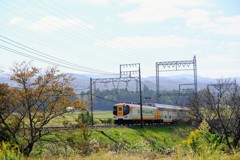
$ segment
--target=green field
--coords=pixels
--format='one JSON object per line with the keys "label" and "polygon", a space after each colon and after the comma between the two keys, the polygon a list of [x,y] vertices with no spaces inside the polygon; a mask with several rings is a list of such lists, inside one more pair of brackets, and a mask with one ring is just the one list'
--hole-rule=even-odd
{"label": "green field", "polygon": [[[75,122],[76,124],[76,119],[77,119],[79,114],[81,113],[79,112],[68,112],[70,113],[66,113],[63,115],[55,118],[51,121],[49,123],[47,126],[63,126],[63,122],[65,121],[69,121],[69,122],[74,124]],[[94,121],[97,120],[101,119],[105,119],[112,118],[113,116],[112,111],[94,111],[93,113]]]}
{"label": "green field", "polygon": [[[30,156],[28,159],[51,159],[68,160],[72,159],[99,160],[105,159],[112,160],[119,160],[123,159],[136,160],[152,160],[156,159],[173,160],[191,160],[199,159],[203,160],[207,159],[212,160],[216,160],[220,159],[227,160],[236,160],[240,159],[240,152],[236,150],[236,153],[232,154],[222,152],[220,149],[215,152],[210,152],[208,146],[205,145],[206,149],[198,153],[194,153],[192,149],[181,147],[182,140],[186,140],[191,131],[195,130],[195,128],[191,126],[177,126],[167,125],[162,127],[151,126],[140,128],[100,128],[91,129],[89,128],[82,128],[67,130],[59,130],[50,135],[45,136],[35,144]],[[83,154],[85,150],[90,152],[87,154]],[[9,158],[13,150],[9,151]],[[18,159],[21,160],[26,159],[23,157]],[[71,117],[73,115],[65,115]],[[0,154],[1,152],[1,146],[0,148]]]}
{"label": "green field", "polygon": [[[97,129],[91,130],[90,139],[87,141],[90,143],[91,148],[97,143],[97,148],[103,150],[107,150],[117,152],[124,152],[133,154],[143,152],[151,152],[159,154],[168,154],[168,152],[172,152],[175,147],[180,144],[183,139],[185,139],[190,131],[194,128],[190,126],[165,126],[163,127],[149,127],[130,129],[132,128],[119,128]],[[77,130],[64,131],[56,132],[55,134],[47,136],[41,141],[37,143],[32,154],[34,155],[40,151],[45,155],[49,155],[56,154],[60,152],[66,152],[64,150],[68,145],[70,146],[74,144],[77,148],[84,140],[83,133],[81,129],[75,129]],[[67,152],[74,152],[69,146],[69,150]],[[48,142],[52,142],[51,146]],[[91,144],[93,142],[95,144]],[[67,154],[63,153],[61,154]]]}
{"label": "green field", "polygon": [[94,119],[104,119],[113,118],[113,115],[112,111],[96,111],[92,113],[94,114],[93,115]]}

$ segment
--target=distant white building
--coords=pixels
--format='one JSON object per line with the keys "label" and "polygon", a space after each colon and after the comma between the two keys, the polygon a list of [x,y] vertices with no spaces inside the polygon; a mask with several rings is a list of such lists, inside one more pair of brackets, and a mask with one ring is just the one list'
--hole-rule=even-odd
{"label": "distant white building", "polygon": [[74,107],[68,106],[67,108],[66,106],[66,111],[70,112],[74,110]]}

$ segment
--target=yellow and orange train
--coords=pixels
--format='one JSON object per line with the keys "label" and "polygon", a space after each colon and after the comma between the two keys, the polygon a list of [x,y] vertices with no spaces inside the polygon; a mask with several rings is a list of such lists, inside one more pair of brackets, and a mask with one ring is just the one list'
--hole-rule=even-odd
{"label": "yellow and orange train", "polygon": [[[153,103],[154,104],[142,105],[143,124],[150,124],[171,123],[176,123],[185,122],[183,123],[191,122],[193,117],[191,114],[190,109],[183,107],[172,105],[161,104]],[[139,104],[129,103],[119,103],[114,105],[113,110],[113,115],[114,123],[117,124],[139,124],[141,119],[140,116],[140,106]]]}

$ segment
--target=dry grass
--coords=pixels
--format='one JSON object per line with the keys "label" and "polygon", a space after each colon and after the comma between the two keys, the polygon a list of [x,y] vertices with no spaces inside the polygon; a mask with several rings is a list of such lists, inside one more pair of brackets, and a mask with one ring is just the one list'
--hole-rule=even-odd
{"label": "dry grass", "polygon": [[[79,112],[68,112],[70,113],[66,113],[63,115],[55,118],[48,123],[47,126],[63,126],[63,122],[65,121],[69,121],[69,122],[74,124],[75,122],[76,124],[76,119],[77,119],[79,114],[81,113]],[[95,120],[102,119],[106,119],[114,117],[113,116],[112,111],[97,111],[93,112],[94,121]]]}
{"label": "dry grass", "polygon": [[[129,160],[206,160],[206,158],[203,153],[201,153],[203,154],[198,156],[193,154],[183,154],[182,150],[178,149],[176,152],[170,155],[161,155],[157,153],[147,152],[136,154],[120,153],[103,151],[84,157],[79,155],[61,156],[46,156],[41,158],[37,158],[37,159],[48,160],[48,159],[55,160],[124,160],[122,159]],[[208,157],[207,160],[239,160],[240,158],[240,153],[237,153],[233,155],[221,154],[212,154],[212,156]]]}

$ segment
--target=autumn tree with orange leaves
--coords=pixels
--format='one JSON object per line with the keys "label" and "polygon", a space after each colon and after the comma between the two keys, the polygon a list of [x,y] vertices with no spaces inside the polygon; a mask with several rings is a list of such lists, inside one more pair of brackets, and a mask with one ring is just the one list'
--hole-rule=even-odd
{"label": "autumn tree with orange leaves", "polygon": [[71,77],[64,74],[60,74],[58,69],[54,68],[48,68],[47,70],[43,71],[39,68],[32,66],[31,63],[24,62],[19,64],[15,64],[12,70],[11,80],[17,84],[17,87],[9,87],[8,84],[0,84],[0,130],[4,130],[4,132],[10,135],[12,141],[20,146],[20,150],[24,155],[29,156],[33,148],[34,144],[44,136],[52,132],[43,128],[51,121],[51,120],[65,113],[67,106],[74,106],[75,108],[86,109],[84,105],[77,100],[75,94],[70,86],[74,79]]}

